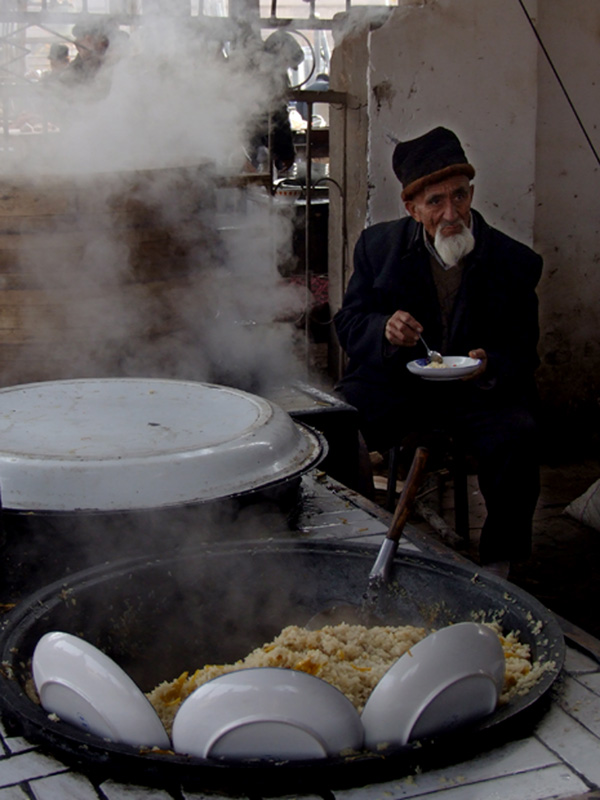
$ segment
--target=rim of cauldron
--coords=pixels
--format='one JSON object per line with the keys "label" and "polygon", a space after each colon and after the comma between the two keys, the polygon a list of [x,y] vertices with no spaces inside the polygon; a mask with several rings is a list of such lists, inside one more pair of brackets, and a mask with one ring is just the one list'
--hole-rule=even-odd
{"label": "rim of cauldron", "polygon": [[314,452],[310,459],[288,475],[272,479],[243,490],[215,496],[172,503],[162,503],[154,507],[139,507],[108,509],[84,508],[75,508],[66,510],[40,509],[19,509],[3,506],[0,511],[8,520],[22,518],[27,519],[38,518],[68,519],[80,517],[91,518],[142,517],[190,509],[226,504],[232,501],[239,501],[271,499],[275,501],[283,497],[287,504],[290,500],[286,494],[295,495],[304,475],[316,469],[322,463],[329,453],[328,441],[323,433],[314,427],[298,420],[294,420],[294,424],[303,430],[306,436],[313,439]]}
{"label": "rim of cauldron", "polygon": [[[565,655],[565,643],[561,628],[553,614],[531,595],[517,587],[507,584],[493,575],[481,576],[485,583],[504,593],[507,603],[520,603],[544,625],[530,630],[543,658],[552,659],[553,667],[544,672],[532,689],[480,722],[453,734],[446,734],[375,752],[363,751],[343,756],[299,761],[252,760],[233,762],[145,750],[103,740],[61,721],[51,721],[44,709],[29,698],[20,679],[31,669],[19,656],[18,647],[23,629],[48,613],[48,601],[58,602],[71,585],[84,586],[145,566],[164,565],[181,560],[183,553],[170,557],[145,557],[129,558],[87,569],[42,588],[29,596],[5,616],[0,626],[0,712],[8,732],[40,745],[65,763],[99,781],[109,777],[122,782],[165,788],[176,786],[191,790],[208,790],[234,796],[251,791],[273,796],[299,791],[312,792],[349,788],[396,779],[424,769],[437,768],[463,761],[522,733],[546,711],[550,688],[560,673]],[[241,543],[206,543],[184,551],[187,557],[203,555],[226,556],[232,549],[238,555],[244,551],[274,553],[291,550],[307,554],[327,552],[370,559],[378,548],[373,545],[331,541],[295,542],[274,539],[269,542],[248,540]],[[408,564],[438,568],[473,580],[472,570],[454,561],[403,551],[397,558]]]}

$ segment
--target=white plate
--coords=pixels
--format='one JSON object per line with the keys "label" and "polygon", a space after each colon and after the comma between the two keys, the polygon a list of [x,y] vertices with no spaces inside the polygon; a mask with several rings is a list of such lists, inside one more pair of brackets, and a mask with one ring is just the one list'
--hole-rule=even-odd
{"label": "white plate", "polygon": [[170,741],[162,724],[152,705],[130,677],[108,656],[88,642],[65,632],[56,631],[45,634],[39,641],[33,653],[32,666],[34,682],[43,708],[50,713],[54,713],[62,720],[100,737],[136,747],[157,747],[170,750]]}
{"label": "white plate", "polygon": [[195,382],[153,379],[79,379],[21,385],[0,390],[0,470],[4,508],[22,511],[110,511],[148,509],[219,499],[261,489],[299,475],[319,462],[325,451],[321,438],[268,400],[233,388]]}
{"label": "white plate", "polygon": [[411,740],[443,733],[482,718],[494,711],[503,685],[505,666],[504,653],[498,636],[488,627],[476,623],[464,622],[443,628],[420,641],[392,665],[374,689],[366,703],[361,717],[365,731],[365,745],[373,751],[384,745],[404,746]]}
{"label": "white plate", "polygon": [[262,667],[241,670],[220,676],[202,685],[185,700],[175,716],[172,734],[174,751],[203,758],[222,758],[227,760],[254,759],[298,760],[323,758],[338,755],[343,751],[360,749],[363,742],[363,729],[359,715],[349,699],[336,688],[322,680],[304,672],[279,668]]}
{"label": "white plate", "polygon": [[429,365],[428,359],[424,358],[409,362],[406,366],[410,372],[421,377],[426,380],[442,381],[455,380],[469,375],[476,371],[481,363],[480,359],[474,359],[469,357],[457,356],[443,356],[444,366],[435,367]]}

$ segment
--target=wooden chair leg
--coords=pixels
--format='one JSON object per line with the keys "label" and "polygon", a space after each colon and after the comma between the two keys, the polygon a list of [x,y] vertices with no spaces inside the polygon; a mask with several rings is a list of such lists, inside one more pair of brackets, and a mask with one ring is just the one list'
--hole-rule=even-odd
{"label": "wooden chair leg", "polygon": [[[469,501],[468,494],[468,480],[465,453],[458,447],[454,447],[451,442],[450,447],[451,460],[450,471],[453,482],[455,517],[455,532],[468,543],[470,537]],[[398,445],[390,450],[388,458],[388,474],[386,500],[386,510],[393,511],[396,505],[396,486],[402,446]],[[439,480],[438,491],[443,495],[443,480]],[[440,499],[440,516],[441,514],[441,497]]]}
{"label": "wooden chair leg", "polygon": [[358,434],[358,470],[357,483],[356,487],[350,487],[356,489],[360,494],[372,501],[375,501],[375,490],[373,472],[366,443],[360,431]]}
{"label": "wooden chair leg", "polygon": [[399,464],[400,446],[396,445],[389,451],[388,462],[388,475],[386,501],[386,509],[390,511],[394,511],[396,504],[396,487]]}
{"label": "wooden chair leg", "polygon": [[470,538],[468,487],[466,460],[463,452],[456,448],[453,448],[452,459],[452,471],[454,490],[455,522],[455,529],[457,534],[467,542]]}

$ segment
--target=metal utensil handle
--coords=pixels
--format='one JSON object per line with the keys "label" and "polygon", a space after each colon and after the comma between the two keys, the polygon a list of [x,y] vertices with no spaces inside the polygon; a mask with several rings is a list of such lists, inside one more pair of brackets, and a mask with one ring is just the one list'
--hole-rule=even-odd
{"label": "metal utensil handle", "polygon": [[387,581],[393,559],[397,550],[403,529],[414,505],[417,493],[421,485],[429,454],[429,449],[422,447],[418,447],[415,452],[411,466],[392,518],[386,537],[380,548],[378,555],[369,575],[369,583]]}

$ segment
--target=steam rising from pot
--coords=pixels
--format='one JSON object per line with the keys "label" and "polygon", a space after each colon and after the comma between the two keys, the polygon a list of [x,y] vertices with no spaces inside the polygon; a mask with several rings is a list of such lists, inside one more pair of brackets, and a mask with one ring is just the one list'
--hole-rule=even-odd
{"label": "steam rising from pot", "polygon": [[0,236],[9,232],[16,246],[0,265],[6,288],[18,288],[19,297],[5,292],[15,315],[0,366],[3,384],[69,377],[151,375],[227,382],[258,392],[272,381],[288,380],[301,374],[290,321],[301,316],[305,293],[283,282],[276,266],[290,257],[292,222],[285,209],[275,206],[264,188],[236,189],[233,184],[247,166],[246,145],[257,122],[279,100],[281,87],[259,37],[248,29],[218,30],[188,19],[147,17],[123,47],[121,43],[90,84],[83,86],[42,86],[24,111],[49,121],[59,130],[33,136],[8,137],[16,145],[1,158],[5,190],[0,202]]}
{"label": "steam rising from pot", "polygon": [[[9,246],[0,248],[0,289],[5,312],[0,333],[0,385],[69,378],[104,377],[164,377],[226,383],[261,394],[271,382],[284,383],[302,374],[297,354],[295,320],[302,314],[305,291],[283,281],[277,267],[290,258],[292,225],[288,207],[277,206],[262,187],[236,188],[247,166],[245,147],[256,123],[278,99],[281,86],[273,81],[273,61],[262,61],[261,42],[247,31],[209,30],[187,19],[153,20],[146,16],[139,30],[132,30],[126,49],[102,68],[91,85],[56,88],[43,85],[16,110],[53,123],[43,134],[4,136],[0,142],[0,237]],[[25,591],[72,571],[126,554],[148,555],[215,539],[260,537],[286,526],[278,505],[225,504],[118,517],[93,514],[51,519],[27,513],[10,520],[5,553],[11,569],[5,592]],[[228,59],[223,56],[223,42],[232,42]],[[50,536],[55,559],[48,559]]]}

